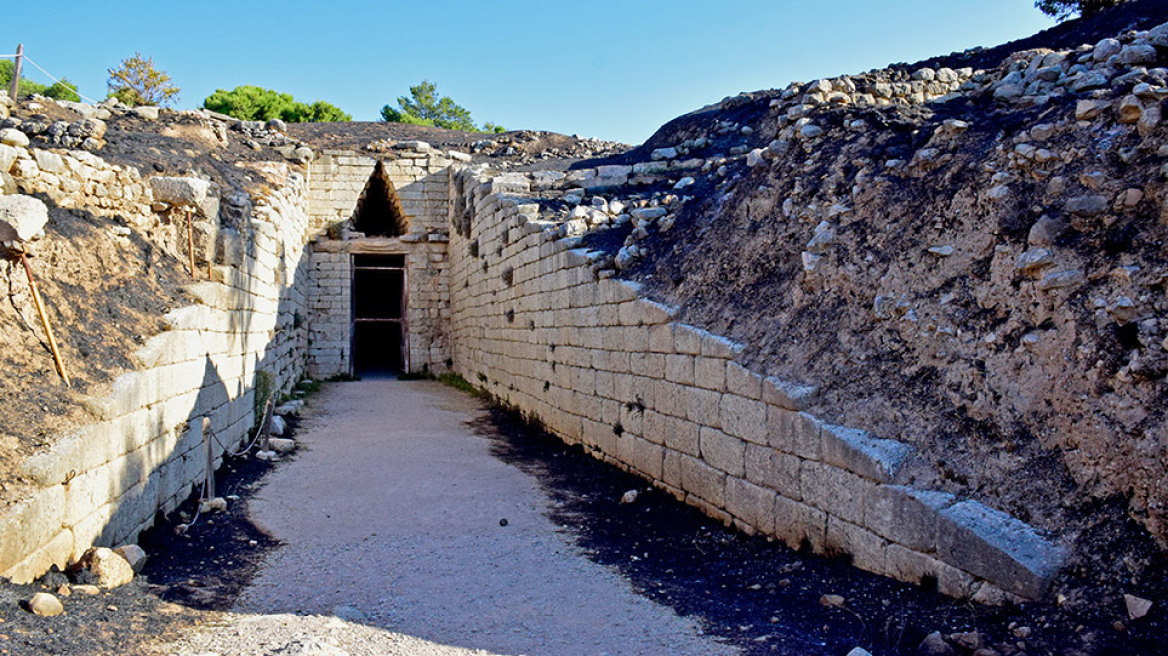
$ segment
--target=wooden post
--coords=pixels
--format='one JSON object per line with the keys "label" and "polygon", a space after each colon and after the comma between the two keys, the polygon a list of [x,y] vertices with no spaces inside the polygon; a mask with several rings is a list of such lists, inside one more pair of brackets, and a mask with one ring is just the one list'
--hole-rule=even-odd
{"label": "wooden post", "polygon": [[20,250],[20,258],[26,272],[34,302],[46,334],[51,352],[58,371],[67,386],[71,385],[45,309],[29,262],[25,250]]}
{"label": "wooden post", "polygon": [[187,229],[188,243],[189,265],[189,270],[192,278],[196,278],[194,246],[193,241],[193,211],[187,209],[185,212],[187,216]]}
{"label": "wooden post", "polygon": [[19,84],[21,78],[23,55],[23,43],[17,45],[13,75],[11,80],[10,93],[11,98],[14,102],[18,100]]}

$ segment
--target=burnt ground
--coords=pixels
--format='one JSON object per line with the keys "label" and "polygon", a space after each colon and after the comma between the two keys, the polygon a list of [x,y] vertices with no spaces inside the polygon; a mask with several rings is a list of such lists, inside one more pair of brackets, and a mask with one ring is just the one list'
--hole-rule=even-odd
{"label": "burnt ground", "polygon": [[[174,640],[193,627],[217,620],[220,611],[227,611],[263,563],[265,556],[280,545],[249,519],[247,500],[268,472],[280,465],[246,457],[226,459],[216,476],[219,495],[229,499],[228,512],[200,516],[184,532],[175,528],[194,519],[198,503],[193,497],[168,516],[157,517],[155,527],[143,533],[138,543],[149,555],[145,566],[132,583],[91,597],[78,594],[59,596],[67,612],[57,617],[36,617],[21,607],[36,591],[55,592],[64,575],[46,575],[58,578],[50,585],[45,578],[31,585],[17,586],[6,581],[0,582],[0,654],[23,655],[129,655],[146,653],[147,646]],[[293,430],[298,420],[288,416],[289,425]]]}
{"label": "burnt ground", "polygon": [[181,288],[191,280],[179,261],[136,232],[124,237],[112,236],[109,231],[120,223],[79,209],[60,209],[43,197],[50,209],[46,238],[32,244],[30,262],[72,384],[67,389],[57,372],[37,314],[23,265],[9,253],[0,264],[0,283],[5,297],[0,305],[0,366],[6,374],[0,378],[0,402],[5,419],[0,432],[0,502],[18,497],[23,489],[19,461],[49,445],[71,427],[93,420],[84,408],[84,395],[100,395],[113,377],[134,367],[131,355],[147,337],[164,329],[162,317],[169,309],[189,303]]}
{"label": "burnt ground", "polygon": [[[1083,612],[1071,612],[1048,603],[999,608],[982,607],[856,570],[843,559],[827,559],[725,528],[637,478],[593,458],[508,411],[495,408],[475,428],[493,439],[495,456],[537,478],[551,502],[549,514],[590,560],[619,570],[639,593],[701,622],[704,630],[744,649],[747,654],[842,654],[859,645],[877,655],[914,654],[923,637],[934,631],[951,634],[977,632],[980,642],[1001,654],[1161,654],[1168,648],[1168,611],[1158,606],[1144,619],[1128,623],[1121,600],[1099,600]],[[67,613],[54,618],[35,617],[19,605],[43,586],[0,584],[0,654],[125,655],[144,654],[150,646],[164,643],[197,625],[215,622],[232,604],[277,544],[248,518],[247,502],[274,465],[250,459],[231,459],[219,472],[220,495],[238,495],[226,513],[200,517],[183,535],[174,530],[194,514],[193,500],[159,523],[139,541],[150,557],[141,575],[129,585],[90,598],[77,594],[62,598]],[[824,607],[819,599],[828,593],[844,597],[844,607]],[[641,492],[634,504],[620,504],[621,495],[633,488]]]}
{"label": "burnt ground", "polygon": [[[570,446],[510,412],[495,409],[479,428],[495,437],[495,455],[537,478],[553,502],[552,520],[568,528],[578,546],[594,561],[617,568],[643,595],[701,621],[706,632],[723,638],[753,654],[842,654],[859,645],[876,654],[912,654],[929,633],[979,632],[983,644],[1002,654],[1161,654],[1168,650],[1168,613],[1160,607],[1139,622],[1129,623],[1121,600],[1097,601],[1074,613],[1052,603],[1029,603],[1017,607],[987,608],[853,569],[845,559],[828,559],[790,549],[781,544],[726,528],[663,492],[647,487],[643,480],[592,458],[577,446]],[[820,597],[831,593],[847,599],[843,608],[822,606]],[[620,504],[623,493],[633,489],[641,491],[634,504]],[[1013,631],[1025,627],[1031,631],[1023,641]]]}

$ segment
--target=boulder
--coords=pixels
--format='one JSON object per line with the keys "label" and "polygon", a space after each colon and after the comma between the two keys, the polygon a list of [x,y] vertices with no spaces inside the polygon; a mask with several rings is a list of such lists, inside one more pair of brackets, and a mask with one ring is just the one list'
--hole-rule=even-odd
{"label": "boulder", "polygon": [[210,186],[208,181],[191,177],[173,177],[157,176],[149,179],[155,200],[177,206],[192,207],[200,207],[207,199]]}
{"label": "boulder", "polygon": [[130,582],[134,576],[134,571],[130,564],[123,556],[108,548],[102,547],[88,549],[73,567],[77,570],[85,569],[94,577],[96,585],[106,589],[115,588]]}
{"label": "boulder", "polygon": [[28,196],[16,194],[0,196],[0,241],[15,241],[24,242],[29,240],[42,231],[48,220],[48,208],[41,200]]}
{"label": "boulder", "polygon": [[135,573],[140,572],[146,561],[147,556],[144,550],[136,544],[128,544],[114,549],[115,553],[119,554],[128,562]]}
{"label": "boulder", "polygon": [[0,130],[0,144],[23,148],[28,146],[30,142],[28,136],[23,132],[14,128],[5,128]]}

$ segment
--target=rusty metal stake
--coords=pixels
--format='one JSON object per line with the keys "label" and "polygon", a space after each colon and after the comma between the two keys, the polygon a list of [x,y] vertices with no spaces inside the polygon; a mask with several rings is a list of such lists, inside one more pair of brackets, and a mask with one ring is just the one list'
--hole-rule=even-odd
{"label": "rusty metal stake", "polygon": [[189,255],[189,269],[192,279],[197,277],[195,269],[195,259],[193,239],[193,212],[186,210],[187,220],[188,253]]}
{"label": "rusty metal stake", "polygon": [[19,251],[21,260],[27,275],[34,302],[47,337],[48,343],[58,371],[67,386],[71,385],[46,312],[34,276],[33,272],[25,251]]}

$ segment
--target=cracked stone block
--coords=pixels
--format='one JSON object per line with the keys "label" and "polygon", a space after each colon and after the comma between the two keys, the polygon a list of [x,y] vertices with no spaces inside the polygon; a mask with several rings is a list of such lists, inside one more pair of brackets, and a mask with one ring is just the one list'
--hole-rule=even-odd
{"label": "cracked stone block", "polygon": [[873,436],[865,431],[840,426],[824,425],[822,433],[823,460],[829,463],[878,482],[889,482],[893,477],[910,452],[910,446],[897,441],[879,438]]}
{"label": "cracked stone block", "polygon": [[769,445],[778,450],[809,460],[820,460],[822,455],[821,440],[821,423],[810,414],[790,411],[772,405],[767,407],[767,437]]}
{"label": "cracked stone block", "polygon": [[943,519],[938,526],[937,552],[940,558],[996,585],[1006,592],[1028,599],[1040,599],[1068,554],[1064,548],[1043,538],[1033,527],[1005,513],[988,507],[976,501],[964,501],[941,511]]}

